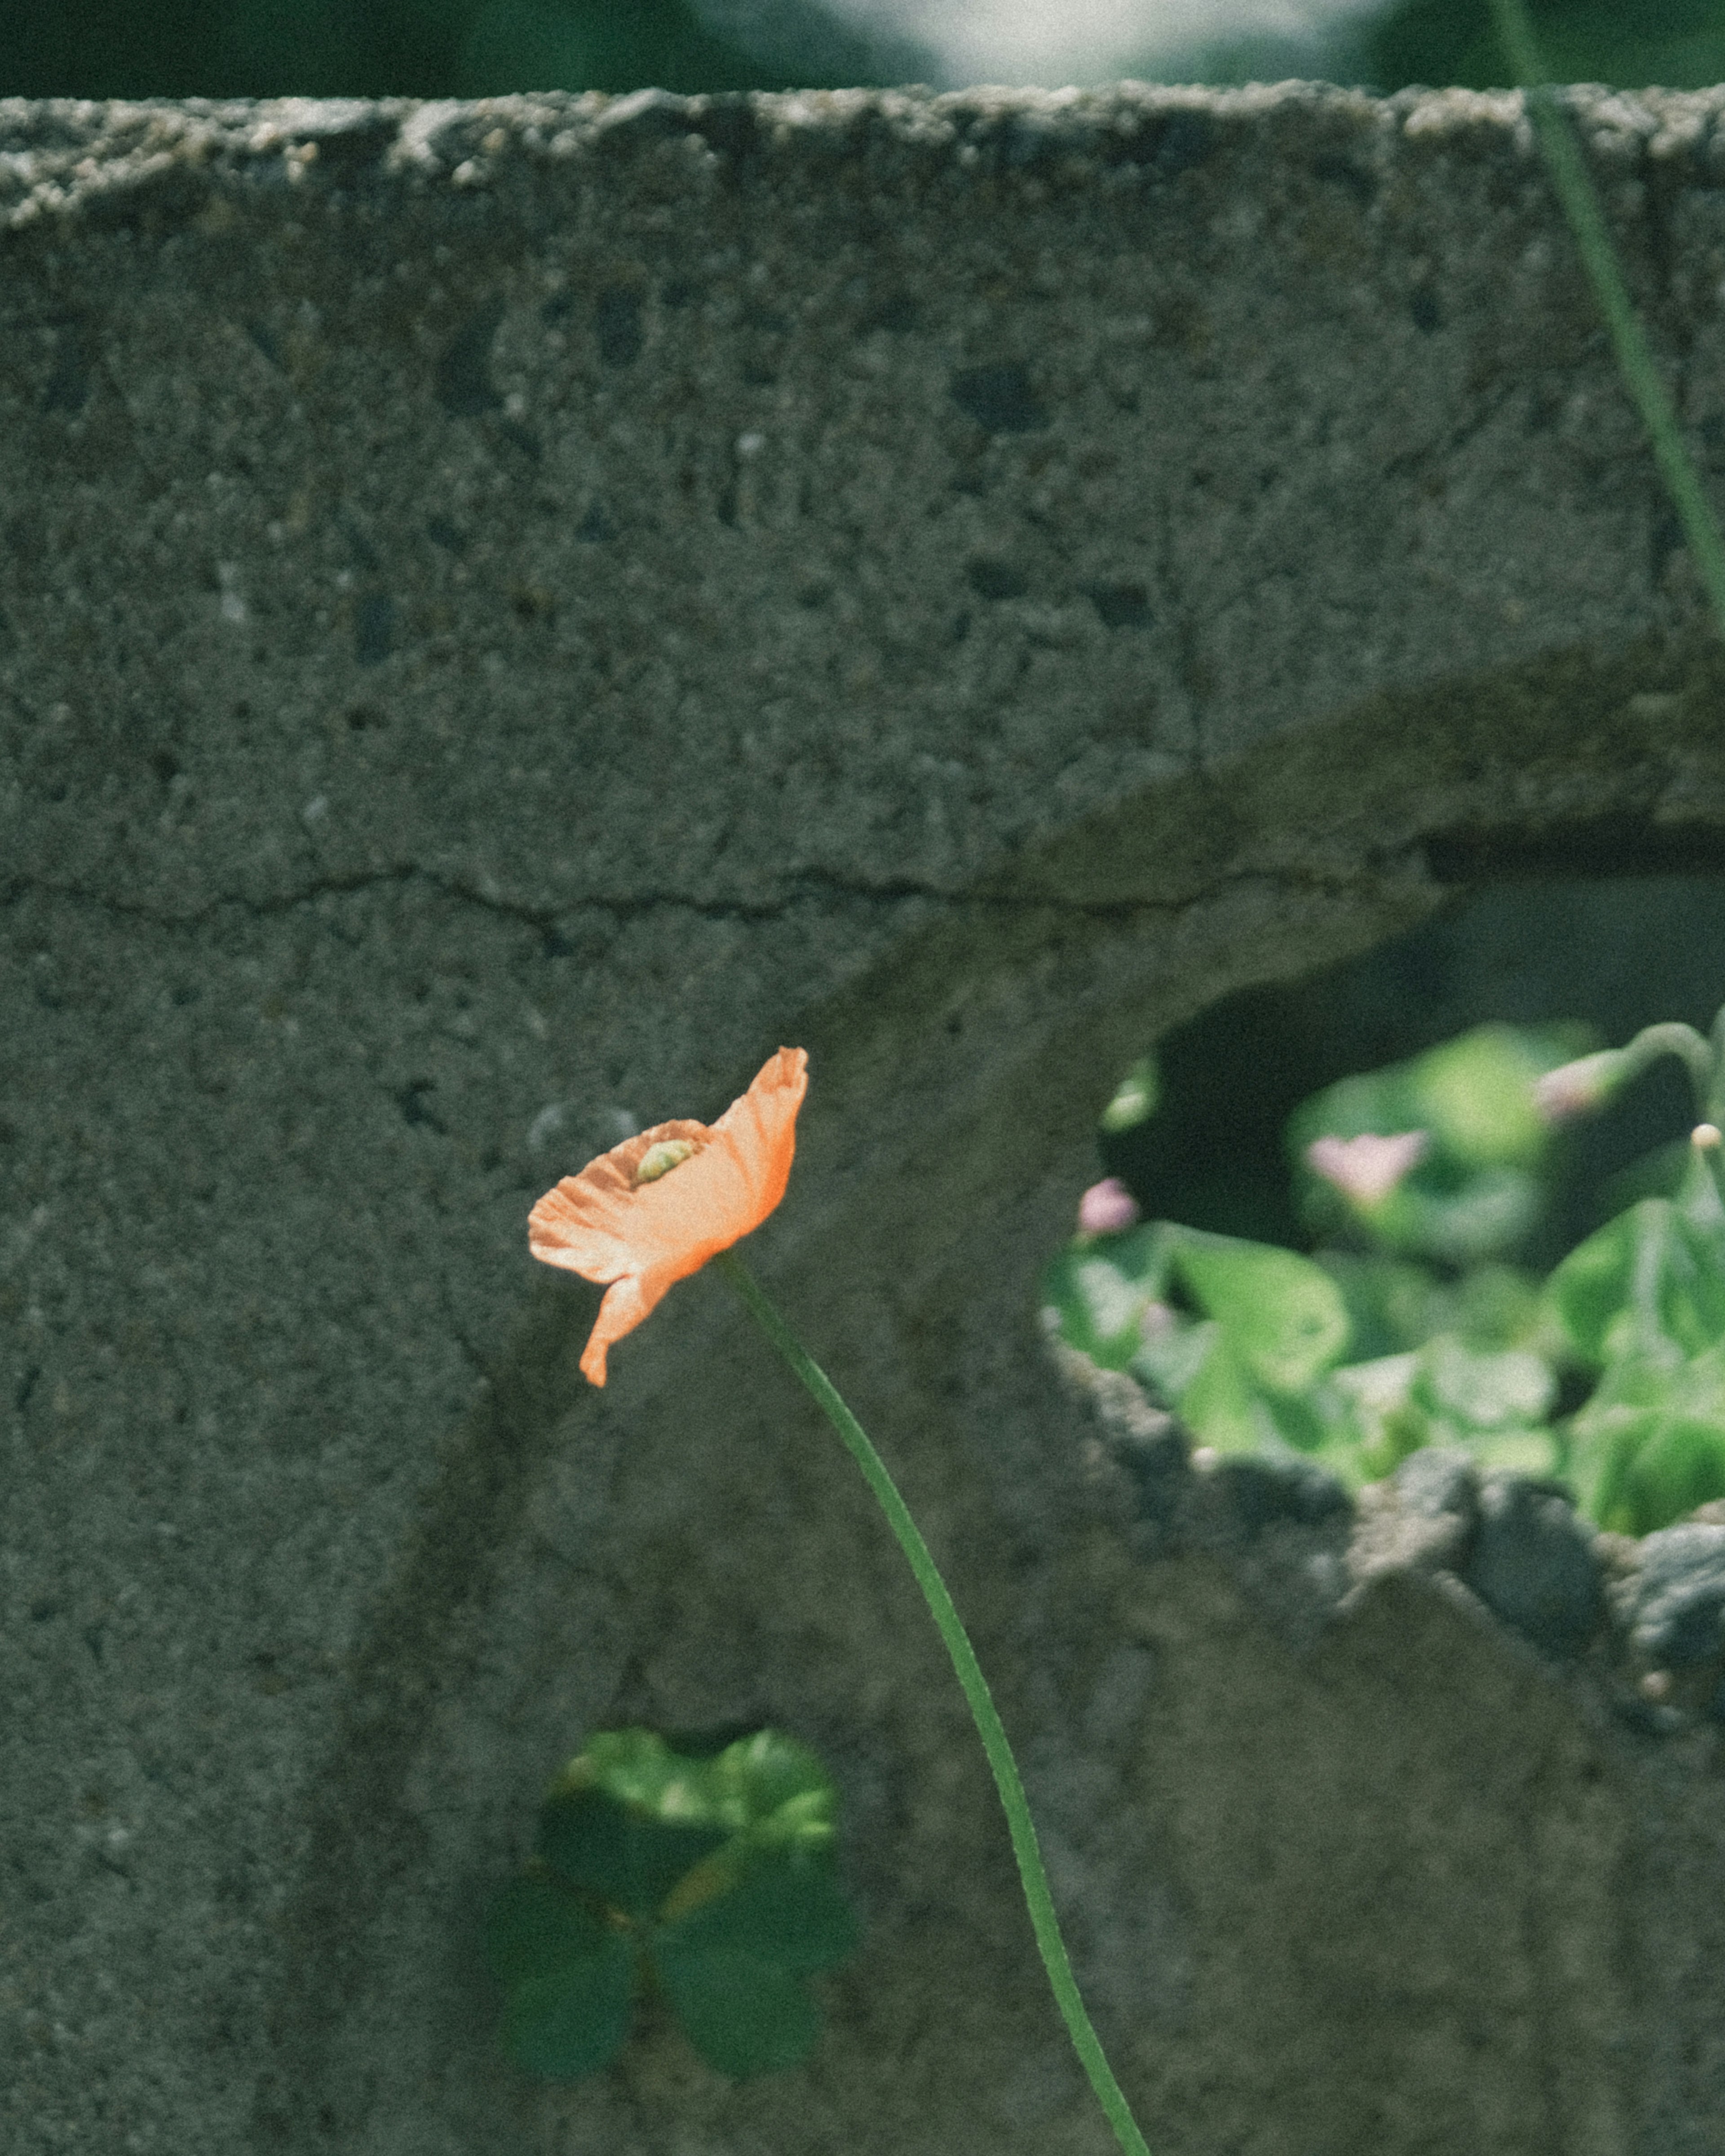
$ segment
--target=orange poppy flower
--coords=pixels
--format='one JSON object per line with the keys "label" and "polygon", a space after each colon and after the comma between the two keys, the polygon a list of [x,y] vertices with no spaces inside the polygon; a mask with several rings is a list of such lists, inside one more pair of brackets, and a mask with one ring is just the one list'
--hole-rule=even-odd
{"label": "orange poppy flower", "polygon": [[783,1197],[794,1153],[795,1120],[807,1087],[807,1051],[783,1047],[711,1127],[686,1118],[662,1123],[623,1142],[547,1193],[529,1214],[529,1246],[534,1258],[573,1271],[608,1289],[579,1366],[590,1383],[604,1386],[608,1348],[643,1322],[673,1286],[760,1225]]}

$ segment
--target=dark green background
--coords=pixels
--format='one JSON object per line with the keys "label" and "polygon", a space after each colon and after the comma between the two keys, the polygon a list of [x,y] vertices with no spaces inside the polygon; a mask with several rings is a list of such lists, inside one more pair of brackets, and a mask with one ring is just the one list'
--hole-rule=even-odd
{"label": "dark green background", "polygon": [[[1202,78],[1211,80],[1277,80],[1291,74],[1312,74],[1386,91],[1412,85],[1502,87],[1513,79],[1491,28],[1490,0],[1396,0],[1364,23],[1315,44],[1258,38],[1214,46],[1203,54]],[[1529,0],[1529,12],[1553,79],[1635,86],[1702,87],[1725,80],[1725,0]]]}
{"label": "dark green background", "polygon": [[[680,91],[922,81],[944,85],[937,54],[906,38],[869,35],[826,13],[815,0],[57,0],[50,6],[13,1],[0,19],[0,94],[28,95],[474,95],[546,88],[627,90],[650,83]],[[1169,80],[1240,80],[1312,74],[1387,90],[1414,82],[1494,86],[1508,78],[1491,32],[1486,0],[1399,0],[1369,22],[1322,39],[1241,38],[1170,58],[1125,57],[1118,72]],[[1725,80],[1725,0],[1535,0],[1533,13],[1558,78],[1692,87]]]}

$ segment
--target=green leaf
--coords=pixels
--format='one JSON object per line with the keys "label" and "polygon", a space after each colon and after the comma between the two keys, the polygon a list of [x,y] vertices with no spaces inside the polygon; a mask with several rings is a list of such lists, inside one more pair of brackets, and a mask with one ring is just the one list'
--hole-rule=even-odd
{"label": "green leaf", "polygon": [[1251,1383],[1287,1394],[1304,1389],[1336,1361],[1348,1339],[1348,1319],[1341,1293],[1332,1279],[1312,1260],[1278,1247],[1180,1228],[1169,1231],[1169,1244],[1176,1269],[1198,1303],[1221,1327],[1230,1354]]}
{"label": "green leaf", "polygon": [[1542,1358],[1527,1350],[1478,1351],[1453,1335],[1438,1335],[1420,1352],[1413,1397],[1434,1414],[1456,1425],[1469,1435],[1522,1429],[1542,1423],[1549,1410],[1556,1389],[1554,1375]]}
{"label": "green leaf", "polygon": [[1143,1327],[1139,1346],[1127,1367],[1170,1407],[1178,1407],[1221,1338],[1221,1328],[1213,1321],[1196,1321],[1164,1308],[1159,1323]]}
{"label": "green leaf", "polygon": [[1334,1424],[1310,1391],[1348,1338],[1348,1322],[1340,1291],[1320,1268],[1292,1251],[1157,1223],[1162,1253],[1209,1316],[1197,1322],[1153,1300],[1138,1312],[1125,1364],[1178,1413],[1200,1445],[1234,1453],[1281,1445],[1313,1452],[1332,1440]]}
{"label": "green leaf", "polygon": [[1448,1153],[1467,1165],[1537,1166],[1548,1143],[1548,1127],[1535,1106],[1532,1088],[1537,1078],[1574,1058],[1575,1035],[1570,1029],[1522,1029],[1492,1023],[1474,1029],[1414,1057],[1408,1068],[1415,1127],[1430,1129]]}
{"label": "green leaf", "polygon": [[662,1820],[701,1825],[716,1824],[709,1795],[711,1760],[719,1755],[699,1749],[679,1752],[659,1732],[642,1727],[595,1732],[553,1786],[552,1795],[593,1787],[641,1812]]}
{"label": "green leaf", "polygon": [[506,1984],[556,1974],[603,1956],[622,1934],[606,1922],[563,1881],[531,1871],[511,1881],[495,1899],[487,1917],[485,1937],[486,1959],[495,1976]]}
{"label": "green leaf", "polygon": [[638,1949],[630,1934],[603,1922],[562,1881],[531,1873],[511,1882],[494,1902],[485,1928],[485,1955],[494,1974],[508,1988],[503,2027],[505,2042],[516,2061],[531,2072],[552,2078],[575,2078],[598,2070],[616,2056],[627,2035]]}
{"label": "green leaf", "polygon": [[696,1740],[682,1752],[653,1729],[606,1729],[593,1735],[552,1785],[552,1799],[593,1789],[668,1826],[710,1826],[746,1834],[770,1822],[790,1822],[793,1837],[821,1839],[829,1831],[838,1799],[831,1779],[811,1749],[776,1729],[757,1729],[718,1748]]}
{"label": "green leaf", "polygon": [[795,2061],[812,2043],[817,2017],[801,1978],[854,1950],[859,1929],[831,1866],[837,1792],[814,1753],[778,1732],[760,1729],[716,1747],[697,1736],[679,1748],[653,1731],[599,1732],[557,1779],[541,1812],[536,1866],[501,1894],[488,1918],[485,1949],[492,1970],[508,1988],[503,2034],[513,2057],[534,2074],[570,2079],[607,2064],[624,2043],[644,1938],[698,2050],[726,2072],[750,2072]]}
{"label": "green leaf", "polygon": [[1372,1480],[1386,1478],[1404,1458],[1430,1440],[1430,1419],[1413,1399],[1420,1363],[1418,1352],[1409,1352],[1344,1366],[1333,1372],[1329,1382],[1348,1404],[1362,1477]]}
{"label": "green leaf", "polygon": [[1322,1385],[1302,1393],[1271,1391],[1259,1385],[1233,1350],[1221,1325],[1209,1320],[1158,1334],[1147,1342],[1130,1367],[1155,1396],[1175,1409],[1198,1444],[1228,1453],[1285,1448],[1314,1453],[1332,1443],[1346,1423],[1339,1406]]}
{"label": "green leaf", "polygon": [[1563,1259],[1548,1281],[1548,1304],[1573,1353],[1584,1363],[1597,1367],[1629,1351],[1632,1344],[1663,1337],[1692,1355],[1725,1337],[1725,1235],[1678,1202],[1645,1199],[1599,1230]]}
{"label": "green leaf", "polygon": [[655,1913],[693,1868],[728,1859],[735,1870],[747,1850],[772,1845],[808,1850],[830,1844],[835,1830],[836,1791],[814,1753],[778,1731],[758,1730],[715,1751],[697,1745],[679,1753],[655,1731],[630,1729],[596,1733],[554,1784],[542,1815],[539,1850],[546,1862],[576,1883],[636,1918]]}
{"label": "green leaf", "polygon": [[1670,1342],[1661,1340],[1620,1357],[1608,1369],[1594,1394],[1569,1423],[1570,1466],[1584,1510],[1602,1527],[1636,1535],[1651,1532],[1686,1516],[1697,1505],[1725,1496],[1725,1342],[1685,1361]]}
{"label": "green leaf", "polygon": [[860,1937],[858,1922],[829,1861],[772,1853],[753,1858],[729,1891],[701,1902],[688,1913],[669,1917],[655,1933],[653,1952],[743,1953],[779,1969],[806,1972],[827,1967],[854,1953]]}
{"label": "green leaf", "polygon": [[1492,1164],[1457,1171],[1441,1156],[1414,1170],[1371,1223],[1373,1235],[1388,1247],[1425,1255],[1457,1266],[1472,1266],[1512,1249],[1527,1235],[1538,1217],[1543,1192],[1531,1173],[1512,1166]]}
{"label": "green leaf", "polygon": [[1607,1359],[1607,1333],[1629,1302],[1630,1288],[1638,1271],[1638,1254],[1648,1249],[1656,1266],[1658,1245],[1663,1240],[1669,1200],[1645,1199],[1615,1218],[1569,1252],[1552,1273],[1546,1286],[1548,1305],[1568,1348],[1581,1362],[1597,1367]]}
{"label": "green leaf", "polygon": [[1341,1368],[1327,1382],[1348,1401],[1360,1470],[1371,1479],[1381,1479],[1424,1445],[1464,1445],[1481,1466],[1549,1476],[1558,1467],[1558,1444],[1543,1422],[1554,1391],[1553,1376],[1543,1359],[1527,1350],[1478,1351],[1454,1333],[1437,1336],[1419,1349]]}
{"label": "green leaf", "polygon": [[1317,1252],[1312,1260],[1337,1283],[1350,1325],[1350,1345],[1359,1363],[1373,1361],[1416,1348],[1435,1332],[1450,1327],[1452,1295],[1427,1267],[1386,1255],[1328,1250]]}
{"label": "green leaf", "polygon": [[1205,1340],[1204,1352],[1189,1379],[1173,1402],[1180,1418],[1199,1444],[1222,1452],[1255,1451],[1273,1433],[1240,1359],[1231,1352],[1222,1328],[1219,1326],[1194,1329],[1192,1338]]}
{"label": "green leaf", "polygon": [[538,1854],[552,1871],[638,1920],[650,1916],[691,1868],[731,1840],[731,1830],[723,1825],[685,1824],[648,1815],[599,1788],[577,1788],[549,1799],[541,1814],[536,1847]]}
{"label": "green leaf", "polygon": [[806,2056],[819,2034],[820,2015],[803,1975],[764,1964],[744,1953],[687,1950],[668,1940],[655,1958],[660,1979],[677,2020],[695,2050],[708,2065],[734,2079],[794,2067]]}
{"label": "green leaf", "polygon": [[1045,1304],[1055,1311],[1062,1339],[1106,1368],[1124,1369],[1137,1348],[1142,1321],[1160,1295],[1166,1270],[1166,1229],[1159,1224],[1142,1224],[1122,1232],[1070,1245],[1044,1270],[1042,1290]]}
{"label": "green leaf", "polygon": [[1352,1437],[1345,1404],[1327,1378],[1298,1394],[1261,1394],[1258,1405],[1269,1423],[1273,1440],[1306,1454],[1324,1452]]}
{"label": "green leaf", "polygon": [[1535,1278],[1523,1270],[1502,1264],[1485,1264],[1465,1275],[1449,1293],[1454,1315],[1450,1323],[1433,1327],[1434,1332],[1453,1330],[1467,1346],[1482,1350],[1532,1348],[1536,1342],[1543,1342],[1541,1286]]}
{"label": "green leaf", "polygon": [[1684,1518],[1698,1506],[1725,1497],[1725,1411],[1706,1415],[1678,1411],[1664,1415],[1642,1438],[1628,1464],[1624,1482],[1627,1511],[1639,1524],[1632,1532],[1647,1533]]}
{"label": "green leaf", "polygon": [[1473,1440],[1467,1447],[1481,1472],[1507,1472],[1531,1478],[1552,1479],[1563,1474],[1560,1445],[1551,1430],[1525,1430],[1502,1431]]}
{"label": "green leaf", "polygon": [[1313,1260],[1337,1283],[1350,1322],[1350,1343],[1355,1360],[1365,1362],[1417,1348],[1440,1333],[1453,1332],[1471,1348],[1486,1350],[1531,1346],[1540,1338],[1543,1312],[1539,1284],[1524,1271],[1501,1264],[1483,1265],[1448,1285],[1425,1266],[1383,1255],[1324,1250]]}
{"label": "green leaf", "polygon": [[630,1965],[613,1961],[562,1977],[531,1979],[511,1989],[502,2022],[503,2042],[511,2056],[524,2071],[547,2080],[574,2080],[602,2070],[617,2056],[627,2038],[631,2012]]}
{"label": "green leaf", "polygon": [[1305,1166],[1301,1172],[1299,1201],[1302,1215],[1316,1234],[1363,1233],[1381,1250],[1405,1255],[1430,1257],[1458,1266],[1476,1265],[1514,1247],[1537,1220],[1542,1200],[1541,1186],[1532,1173],[1503,1164],[1467,1168],[1439,1152],[1416,1165],[1387,1196],[1368,1205],[1352,1200]]}
{"label": "green leaf", "polygon": [[778,1731],[765,1728],[716,1753],[706,1770],[706,1797],[715,1816],[755,1841],[791,1844],[807,1848],[832,1841],[838,1799],[835,1787],[814,1751]]}
{"label": "green leaf", "polygon": [[1135,1064],[1121,1083],[1100,1118],[1100,1128],[1110,1134],[1118,1134],[1136,1127],[1153,1114],[1160,1099],[1159,1070],[1153,1058],[1146,1058]]}

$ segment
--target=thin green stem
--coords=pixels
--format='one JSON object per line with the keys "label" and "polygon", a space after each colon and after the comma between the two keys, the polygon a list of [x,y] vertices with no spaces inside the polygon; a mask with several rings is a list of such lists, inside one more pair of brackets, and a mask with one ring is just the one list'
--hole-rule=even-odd
{"label": "thin green stem", "polygon": [[1681,1021],[1660,1022],[1643,1029],[1621,1051],[1629,1064],[1630,1075],[1637,1075],[1663,1055],[1673,1055],[1684,1064],[1690,1077],[1697,1116],[1704,1120],[1711,1116],[1715,1075],[1714,1049],[1695,1029]]}
{"label": "thin green stem", "polygon": [[1712,1073],[1703,1112],[1705,1118],[1718,1127],[1725,1127],[1725,1005],[1715,1015],[1709,1039],[1709,1052],[1712,1062]]}
{"label": "thin green stem", "polygon": [[781,1354],[831,1422],[861,1471],[911,1566],[952,1662],[983,1744],[1005,1814],[1034,1933],[1055,1999],[1089,2079],[1122,2148],[1132,2156],[1150,2156],[1082,2003],[1057,1922],[1030,1813],[1012,1751],[979,1665],[946,1585],[884,1462],[832,1383],[798,1342],[779,1313],[733,1250],[724,1252],[716,1260]]}
{"label": "thin green stem", "polygon": [[[1714,1196],[1719,1202],[1722,1210],[1725,1210],[1725,1158],[1722,1158],[1722,1148],[1718,1137],[1715,1136],[1705,1142],[1699,1142],[1692,1137],[1692,1150],[1698,1155],[1710,1182]],[[1718,1126],[1711,1127],[1717,1132]]]}
{"label": "thin green stem", "polygon": [[1522,0],[1491,0],[1497,28],[1540,140],[1554,185],[1613,342],[1621,374],[1648,429],[1656,458],[1722,634],[1725,634],[1725,546],[1683,439],[1669,392],[1656,365],[1629,297],[1594,187],[1571,126],[1553,94],[1545,64]]}

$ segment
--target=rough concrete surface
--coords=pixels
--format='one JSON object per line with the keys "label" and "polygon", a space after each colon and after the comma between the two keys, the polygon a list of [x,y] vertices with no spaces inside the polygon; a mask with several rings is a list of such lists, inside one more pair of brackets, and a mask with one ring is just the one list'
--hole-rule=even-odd
{"label": "rough concrete surface", "polygon": [[[1099,2152],[1111,2145],[1046,1994],[986,1771],[929,1623],[850,1466],[710,1277],[682,1286],[590,1393],[572,1367],[597,1295],[530,1265],[523,1222],[539,1191],[634,1123],[719,1111],[781,1041],[807,1045],[814,1075],[792,1192],[755,1260],[901,1473],[1022,1747],[1085,1983],[1158,2156],[1697,2155],[1725,2140],[1719,1774],[1707,1730],[1630,1731],[1491,1620],[1402,1567],[1302,1630],[1303,1589],[1227,1547],[1138,1550],[1084,1469],[1096,1410],[1065,1390],[1037,1330],[1035,1276],[1093,1172],[1093,1119],[1126,1061],[1220,994],[1365,949],[1498,873],[1717,867],[1725,803],[1721,659],[1514,97],[1127,88],[1111,93],[523,98],[470,105],[0,106],[0,1425],[6,1449],[0,1740],[0,2141],[8,2151],[677,2156]],[[592,2084],[537,2090],[498,2061],[475,1926],[527,1840],[542,1784],[597,1722],[767,1718],[819,1745],[839,1776],[865,1950],[825,1984],[829,2030],[807,2068],[732,2089],[656,2028]],[[1725,451],[1725,96],[1579,94],[1575,106],[1633,287],[1704,469]]]}

